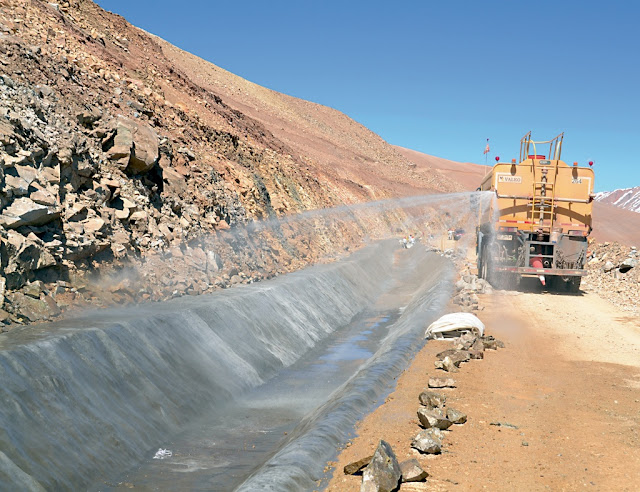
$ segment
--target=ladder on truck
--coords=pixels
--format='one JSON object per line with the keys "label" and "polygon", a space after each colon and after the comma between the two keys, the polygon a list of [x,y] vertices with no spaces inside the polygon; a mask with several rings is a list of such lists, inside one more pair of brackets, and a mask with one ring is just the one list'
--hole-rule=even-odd
{"label": "ladder on truck", "polygon": [[[533,179],[530,203],[531,231],[535,230],[544,233],[552,233],[554,220],[556,204],[555,199],[555,187],[558,170],[558,164],[560,157],[563,137],[563,133],[550,140],[535,142],[531,140],[531,132],[528,132],[521,141],[520,161],[531,160]],[[536,144],[549,144],[548,160],[545,155],[537,155]],[[533,154],[529,154],[531,147],[533,147]]]}

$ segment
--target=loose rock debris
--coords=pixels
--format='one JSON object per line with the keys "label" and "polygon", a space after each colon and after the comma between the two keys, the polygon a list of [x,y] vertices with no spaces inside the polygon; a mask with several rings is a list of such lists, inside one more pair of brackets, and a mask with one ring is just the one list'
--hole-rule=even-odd
{"label": "loose rock debris", "polygon": [[[375,454],[352,463],[344,467],[344,474],[353,474],[363,471],[362,491],[396,490],[400,482],[425,481],[429,474],[421,468],[417,460],[408,460],[399,465],[391,448],[385,441],[380,441]],[[423,390],[418,397],[421,406],[417,411],[418,421],[423,428],[412,440],[411,447],[423,454],[436,455],[441,454],[445,435],[456,425],[464,425],[467,421],[467,414],[452,407],[446,407],[447,396],[443,393],[427,390]],[[473,359],[483,359],[485,350],[495,350],[505,347],[504,343],[490,335],[484,335],[484,324],[481,330],[474,330],[452,339],[453,347],[438,353],[434,364],[437,369],[447,372],[457,372],[462,364]],[[428,388],[450,389],[457,387],[453,378],[429,377]],[[515,425],[505,422],[494,422],[490,424],[518,429]],[[400,478],[396,482],[396,469],[400,470]]]}

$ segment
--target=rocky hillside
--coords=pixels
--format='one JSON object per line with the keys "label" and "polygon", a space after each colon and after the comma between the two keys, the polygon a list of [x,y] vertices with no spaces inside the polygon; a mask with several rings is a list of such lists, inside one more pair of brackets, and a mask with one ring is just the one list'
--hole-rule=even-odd
{"label": "rocky hillside", "polygon": [[604,203],[616,206],[623,209],[635,212],[640,212],[640,186],[638,187],[616,190],[609,192],[600,192],[595,194],[595,200]]}
{"label": "rocky hillside", "polygon": [[[337,111],[268,90],[226,72],[128,24],[122,17],[106,12],[89,0],[50,2],[39,0],[4,0],[0,6],[0,327],[52,318],[69,307],[156,300],[259,280],[338,254],[358,243],[365,234],[388,233],[400,219],[394,212],[357,217],[350,213],[338,218],[299,215],[303,212],[380,199],[458,189],[438,173],[416,172],[416,166],[378,136]],[[279,217],[304,218],[278,222]]]}
{"label": "rocky hillside", "polygon": [[616,243],[605,242],[590,245],[587,265],[588,275],[584,278],[582,289],[595,292],[607,299],[622,309],[635,315],[639,314],[638,309],[640,305],[640,270],[638,266],[640,255],[636,246],[627,246]]}

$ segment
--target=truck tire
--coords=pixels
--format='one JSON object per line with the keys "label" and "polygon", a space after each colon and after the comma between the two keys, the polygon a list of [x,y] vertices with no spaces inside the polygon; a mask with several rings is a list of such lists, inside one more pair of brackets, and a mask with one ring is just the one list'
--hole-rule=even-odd
{"label": "truck tire", "polygon": [[570,277],[566,283],[566,286],[567,292],[576,293],[580,291],[580,286],[582,277],[580,276],[573,276],[575,277]]}

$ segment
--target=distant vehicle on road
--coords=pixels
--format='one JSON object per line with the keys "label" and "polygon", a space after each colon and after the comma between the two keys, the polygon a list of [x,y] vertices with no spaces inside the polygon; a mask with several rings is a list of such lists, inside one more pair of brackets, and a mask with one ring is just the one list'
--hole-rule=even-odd
{"label": "distant vehicle on road", "polygon": [[459,228],[454,231],[453,238],[456,241],[460,240],[465,233],[465,230],[460,228]]}

